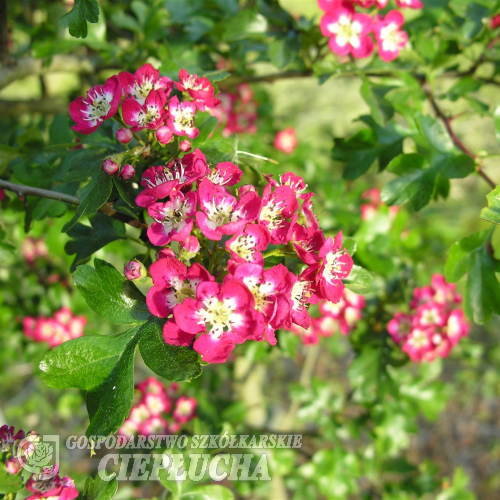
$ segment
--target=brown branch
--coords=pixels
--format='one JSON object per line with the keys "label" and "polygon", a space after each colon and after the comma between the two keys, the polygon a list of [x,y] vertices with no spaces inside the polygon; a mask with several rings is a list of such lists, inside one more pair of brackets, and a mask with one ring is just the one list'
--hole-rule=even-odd
{"label": "brown branch", "polygon": [[[80,201],[77,197],[63,193],[43,189],[29,186],[22,185],[3,180],[0,180],[0,189],[4,189],[16,193],[21,200],[27,196],[33,196],[61,201],[73,205],[79,205]],[[147,225],[122,213],[119,212],[113,208],[110,203],[105,203],[98,211],[106,215],[138,229],[147,227]]]}
{"label": "brown branch", "polygon": [[[475,161],[477,160],[477,155],[476,155],[470,151],[456,134],[452,128],[451,125],[452,118],[446,117],[433,97],[430,89],[427,83],[423,83],[423,88],[436,115],[443,123],[452,141],[463,153],[467,155]],[[495,188],[496,186],[495,182],[482,170],[480,164],[477,167],[477,172],[491,187]]]}
{"label": "brown branch", "polygon": [[0,90],[13,82],[31,75],[42,75],[55,72],[66,72],[84,74],[94,74],[97,70],[97,58],[81,58],[70,55],[57,55],[52,58],[50,64],[44,65],[44,59],[28,58],[22,58],[16,61],[15,65],[0,68]]}

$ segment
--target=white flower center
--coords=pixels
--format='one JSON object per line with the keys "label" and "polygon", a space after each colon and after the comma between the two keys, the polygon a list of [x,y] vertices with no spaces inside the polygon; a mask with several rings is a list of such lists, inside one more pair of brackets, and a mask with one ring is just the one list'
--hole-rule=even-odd
{"label": "white flower center", "polygon": [[185,227],[187,214],[191,208],[191,204],[186,200],[181,200],[177,198],[167,204],[166,206],[161,209],[157,210],[157,217],[153,217],[155,221],[162,224],[166,232],[170,232],[174,229],[178,232]]}
{"label": "white flower center", "polygon": [[334,281],[339,279],[338,275],[343,272],[343,267],[346,267],[347,264],[343,262],[338,260],[343,254],[343,252],[328,252],[324,263],[324,267],[323,276],[326,280],[326,281],[332,285],[338,285]]}
{"label": "white flower center", "polygon": [[209,297],[203,300],[203,304],[204,308],[197,311],[196,315],[198,319],[198,324],[203,325],[207,325],[207,327],[211,327],[209,334],[217,339],[226,331],[230,331],[235,326],[241,325],[243,320],[240,314],[235,312],[237,306],[235,298],[226,298],[221,301],[214,297]]}
{"label": "white flower center", "polygon": [[261,210],[260,219],[262,221],[267,221],[269,230],[274,230],[279,228],[284,224],[284,220],[281,214],[284,208],[284,201],[276,201],[275,199],[271,199]]}
{"label": "white flower center", "polygon": [[397,51],[404,42],[403,35],[398,26],[394,23],[390,23],[390,24],[382,28],[380,32],[380,36],[382,40],[382,46],[383,50],[389,52],[393,52]]}
{"label": "white flower center", "polygon": [[167,303],[168,307],[172,309],[178,304],[182,303],[186,298],[196,298],[196,289],[201,280],[182,280],[177,277],[172,279],[170,283],[172,288],[165,296]]}
{"label": "white flower center", "polygon": [[248,262],[252,262],[256,251],[257,239],[254,235],[248,234],[244,234],[235,239],[230,245],[230,249],[240,257]]}
{"label": "white flower center", "polygon": [[291,296],[293,304],[293,309],[299,311],[306,307],[306,302],[311,293],[311,281],[298,281],[292,286]]}
{"label": "white flower center", "polygon": [[360,35],[364,27],[357,21],[352,21],[350,17],[342,14],[337,21],[328,25],[328,28],[330,32],[336,35],[336,41],[339,46],[343,47],[348,44],[355,48],[360,47]]}
{"label": "white flower center", "polygon": [[211,229],[215,229],[230,222],[237,214],[232,214],[234,201],[229,198],[224,197],[221,201],[217,202],[215,198],[205,204],[205,209],[207,217],[207,224]]}
{"label": "white flower center", "polygon": [[89,93],[87,99],[83,102],[88,106],[82,111],[85,121],[103,121],[99,119],[108,114],[111,108],[112,95],[106,95],[102,87],[97,89],[92,89]]}

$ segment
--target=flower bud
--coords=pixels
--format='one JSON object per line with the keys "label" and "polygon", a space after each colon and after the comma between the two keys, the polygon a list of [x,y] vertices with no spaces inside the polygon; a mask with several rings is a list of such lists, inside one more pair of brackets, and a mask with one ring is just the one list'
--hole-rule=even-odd
{"label": "flower bud", "polygon": [[111,176],[117,173],[119,169],[119,165],[117,164],[109,158],[108,158],[103,162],[102,167],[104,172]]}
{"label": "flower bud", "polygon": [[5,466],[8,473],[11,474],[17,474],[22,470],[22,466],[18,458],[16,457],[11,457],[5,462]]}
{"label": "flower bud", "polygon": [[135,280],[143,278],[147,276],[147,271],[144,265],[140,262],[136,260],[132,260],[125,264],[124,269],[124,276],[129,280]]}
{"label": "flower bud", "polygon": [[129,129],[125,128],[120,128],[116,133],[116,137],[119,142],[123,144],[127,144],[131,141],[133,137],[133,133]]}
{"label": "flower bud", "polygon": [[173,135],[172,132],[168,126],[162,126],[156,130],[156,137],[159,143],[162,144],[167,144],[173,139]]}
{"label": "flower bud", "polygon": [[184,241],[179,243],[180,247],[184,249],[188,252],[194,254],[198,253],[200,250],[200,244],[196,236],[190,236]]}
{"label": "flower bud", "polygon": [[188,140],[184,140],[180,142],[179,147],[181,151],[186,152],[190,151],[192,146],[190,141]]}
{"label": "flower bud", "polygon": [[157,259],[166,258],[176,258],[176,254],[175,253],[171,248],[167,247],[160,250],[157,255]]}
{"label": "flower bud", "polygon": [[122,168],[118,176],[119,177],[126,181],[130,180],[134,177],[135,173],[135,170],[133,166],[129,164],[125,164]]}

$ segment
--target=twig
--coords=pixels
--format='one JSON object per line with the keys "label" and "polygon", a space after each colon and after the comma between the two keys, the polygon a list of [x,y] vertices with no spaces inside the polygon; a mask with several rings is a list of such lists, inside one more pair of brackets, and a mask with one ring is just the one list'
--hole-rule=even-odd
{"label": "twig", "polygon": [[[21,199],[28,195],[60,201],[74,205],[79,205],[80,201],[77,197],[63,193],[13,183],[4,180],[0,180],[0,188],[16,193]],[[139,221],[119,212],[113,208],[110,203],[105,203],[98,211],[106,215],[122,222],[136,228],[142,228],[147,227],[147,225]]]}
{"label": "twig", "polygon": [[[451,118],[446,117],[434,99],[427,83],[423,83],[423,88],[436,115],[443,123],[450,137],[455,145],[465,154],[475,161],[477,160],[477,156],[468,149],[454,131],[451,126]],[[495,182],[482,170],[480,165],[477,166],[477,173],[493,188],[497,187],[496,186]]]}

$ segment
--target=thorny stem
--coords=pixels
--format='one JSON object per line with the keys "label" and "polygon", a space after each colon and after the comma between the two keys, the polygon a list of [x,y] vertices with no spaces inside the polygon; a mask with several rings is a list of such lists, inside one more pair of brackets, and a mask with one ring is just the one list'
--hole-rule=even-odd
{"label": "thorny stem", "polygon": [[[73,205],[79,205],[80,201],[77,197],[54,191],[28,186],[12,183],[4,180],[0,180],[0,189],[4,189],[16,193],[21,200],[25,200],[25,196],[33,196],[61,201]],[[98,211],[106,215],[122,222],[136,228],[142,228],[147,227],[147,225],[139,221],[119,212],[113,208],[110,203],[105,203]]]}

